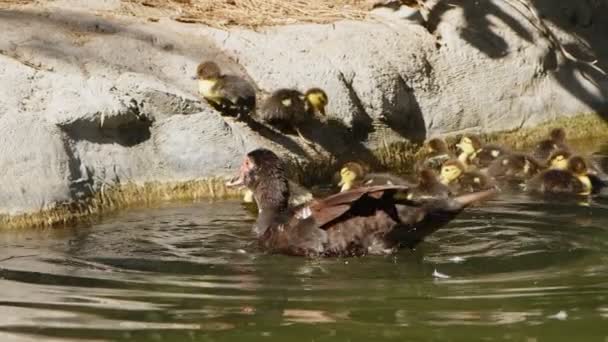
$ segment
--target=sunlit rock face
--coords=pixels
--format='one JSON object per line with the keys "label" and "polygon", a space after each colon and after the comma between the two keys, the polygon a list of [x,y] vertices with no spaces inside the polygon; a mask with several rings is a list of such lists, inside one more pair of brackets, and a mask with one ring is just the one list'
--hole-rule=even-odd
{"label": "sunlit rock face", "polygon": [[[98,15],[94,12],[120,5],[118,1],[103,1],[91,10],[81,2],[63,1],[44,6],[0,10],[0,170],[0,215],[33,212],[87,196],[105,184],[154,181],[184,181],[203,177],[231,175],[245,152],[259,145],[306,160],[322,155],[339,155],[404,139],[421,140],[433,135],[467,131],[489,132],[531,126],[558,117],[605,110],[608,84],[594,69],[570,61],[516,8],[503,1],[460,1],[448,6],[430,3],[415,21],[404,17],[401,10],[382,9],[382,15],[371,14],[368,21],[343,21],[332,24],[301,24],[253,30],[238,28],[222,30],[164,19],[150,23],[139,18]],[[215,59],[227,73],[239,74],[252,82],[259,91],[258,104],[272,91],[287,86],[303,91],[311,87],[322,87],[330,97],[326,118],[308,129],[307,136],[319,145],[313,150],[297,137],[267,132],[262,134],[249,124],[222,117],[198,97],[196,82],[192,80],[197,64],[203,59]],[[596,2],[593,9],[580,1],[533,1],[559,39],[572,54],[585,60],[598,59],[597,66],[607,66],[608,44],[605,38],[608,23],[599,16],[607,11],[606,2]],[[577,40],[584,38],[587,48]]]}

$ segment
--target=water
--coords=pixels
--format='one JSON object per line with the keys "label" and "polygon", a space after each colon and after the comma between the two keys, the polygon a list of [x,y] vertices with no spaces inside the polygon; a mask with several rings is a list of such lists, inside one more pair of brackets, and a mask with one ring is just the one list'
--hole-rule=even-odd
{"label": "water", "polygon": [[260,253],[249,231],[255,217],[237,202],[202,202],[128,211],[106,218],[94,225],[62,229],[0,232],[0,259],[15,257],[0,261],[0,341],[65,341],[80,340],[103,341],[298,341],[471,341],[475,340],[550,341],[608,341],[608,200],[597,199],[590,203],[571,201],[546,202],[523,195],[508,195],[468,210],[445,228],[430,237],[414,251],[403,250],[395,256],[313,260]]}

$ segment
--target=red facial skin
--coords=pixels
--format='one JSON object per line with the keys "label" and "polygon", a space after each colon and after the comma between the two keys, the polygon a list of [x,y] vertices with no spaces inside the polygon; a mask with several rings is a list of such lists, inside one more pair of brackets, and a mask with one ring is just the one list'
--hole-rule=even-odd
{"label": "red facial skin", "polygon": [[229,187],[233,187],[240,186],[244,185],[245,176],[253,169],[254,165],[250,158],[246,156],[243,161],[240,167],[238,176],[232,179],[225,184]]}

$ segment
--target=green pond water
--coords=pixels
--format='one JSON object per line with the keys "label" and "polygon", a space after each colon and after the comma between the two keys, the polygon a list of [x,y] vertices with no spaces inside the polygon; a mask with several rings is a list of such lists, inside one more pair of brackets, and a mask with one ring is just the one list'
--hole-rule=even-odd
{"label": "green pond water", "polygon": [[552,201],[517,194],[504,195],[466,211],[446,227],[430,237],[415,250],[403,250],[391,257],[338,258],[315,260],[260,253],[249,230],[256,217],[235,201],[186,203],[123,212],[91,225],[64,229],[0,231],[0,285],[0,341],[338,341],[608,341],[608,199],[599,198],[587,203],[556,199]]}

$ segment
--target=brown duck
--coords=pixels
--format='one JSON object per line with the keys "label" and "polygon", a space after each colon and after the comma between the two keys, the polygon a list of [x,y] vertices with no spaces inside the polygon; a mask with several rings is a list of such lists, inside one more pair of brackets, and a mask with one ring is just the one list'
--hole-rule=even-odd
{"label": "brown duck", "polygon": [[253,191],[260,210],[254,229],[261,247],[270,252],[301,256],[355,256],[369,254],[385,254],[390,253],[403,246],[413,247],[425,237],[449,222],[468,205],[491,196],[494,191],[486,191],[453,198],[416,203],[400,198],[401,192],[407,190],[406,186],[390,185],[363,187],[339,193],[320,200],[314,200],[291,210],[288,205],[289,189],[283,163],[272,151],[265,149],[256,149],[246,155],[240,169],[238,180],[229,185],[243,184]]}

